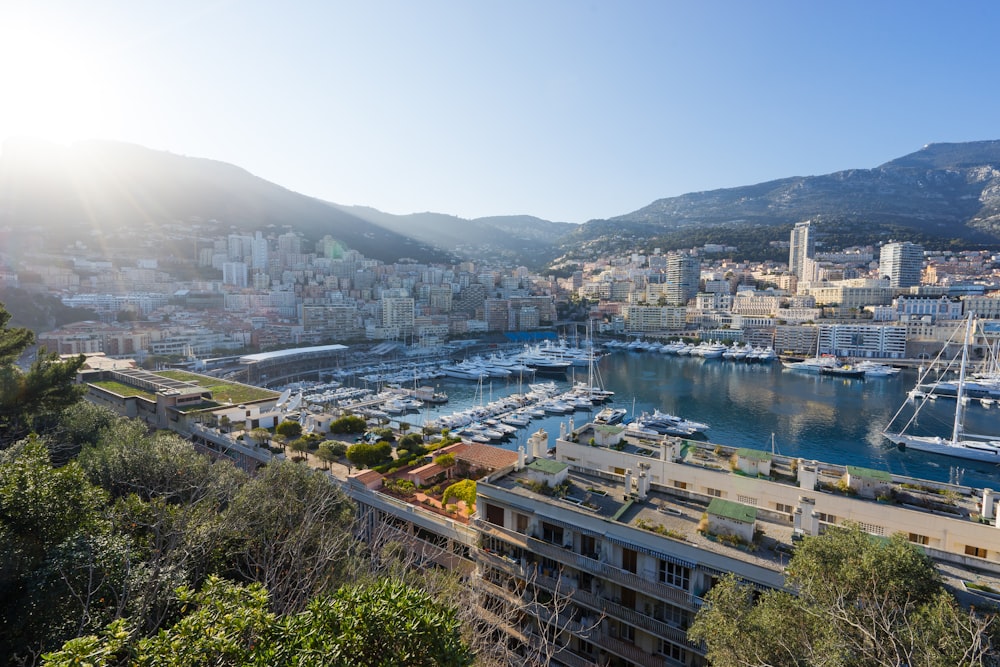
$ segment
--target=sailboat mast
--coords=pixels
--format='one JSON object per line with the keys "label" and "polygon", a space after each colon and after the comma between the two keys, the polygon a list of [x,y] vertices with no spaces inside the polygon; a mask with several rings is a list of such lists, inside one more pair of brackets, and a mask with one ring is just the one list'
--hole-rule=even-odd
{"label": "sailboat mast", "polygon": [[973,317],[973,313],[970,312],[967,323],[962,349],[962,355],[956,397],[957,402],[953,427],[952,438],[952,442],[958,442],[962,434],[964,415],[964,400],[965,380]]}

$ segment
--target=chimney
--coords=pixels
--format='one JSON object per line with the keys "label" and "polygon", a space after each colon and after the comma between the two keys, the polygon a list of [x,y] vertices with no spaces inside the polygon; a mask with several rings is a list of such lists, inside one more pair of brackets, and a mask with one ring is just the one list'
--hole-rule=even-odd
{"label": "chimney", "polygon": [[523,469],[526,463],[526,457],[525,450],[524,446],[519,446],[517,452],[517,461],[515,465],[515,472]]}
{"label": "chimney", "polygon": [[992,489],[987,488],[983,491],[981,515],[984,519],[992,519],[994,516],[994,501]]}
{"label": "chimney", "polygon": [[638,485],[638,498],[641,500],[645,500],[648,494],[650,480],[648,474],[644,471],[639,473],[637,487]]}
{"label": "chimney", "polygon": [[625,489],[624,493],[626,497],[632,494],[633,482],[633,476],[632,469],[628,468],[625,472],[625,481],[624,485]]}

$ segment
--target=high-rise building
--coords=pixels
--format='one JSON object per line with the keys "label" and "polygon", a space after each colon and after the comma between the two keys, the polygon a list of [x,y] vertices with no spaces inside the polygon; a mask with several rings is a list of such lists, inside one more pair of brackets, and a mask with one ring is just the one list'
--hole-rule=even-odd
{"label": "high-rise building", "polygon": [[232,285],[241,288],[246,288],[248,285],[248,268],[245,262],[225,262],[223,265],[223,284]]}
{"label": "high-rise building", "polygon": [[790,239],[789,262],[789,271],[801,280],[809,280],[806,270],[808,262],[805,260],[814,258],[815,252],[815,242],[809,221],[796,223],[791,233]]}
{"label": "high-rise building", "polygon": [[905,288],[919,285],[923,262],[923,248],[919,245],[908,242],[896,242],[884,245],[881,250],[879,272],[880,277],[889,278],[891,288]]}
{"label": "high-rise building", "polygon": [[669,253],[667,257],[665,273],[666,281],[663,291],[664,297],[668,305],[685,305],[688,301],[696,296],[699,290],[700,272],[700,261],[695,257],[678,253]]}

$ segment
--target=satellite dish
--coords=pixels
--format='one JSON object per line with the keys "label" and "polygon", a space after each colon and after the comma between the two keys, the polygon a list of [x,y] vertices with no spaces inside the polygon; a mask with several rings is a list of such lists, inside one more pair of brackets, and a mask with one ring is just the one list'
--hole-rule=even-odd
{"label": "satellite dish", "polygon": [[276,404],[276,407],[281,407],[286,404],[291,396],[291,388],[286,388],[280,395]]}
{"label": "satellite dish", "polygon": [[301,394],[298,394],[290,400],[287,406],[287,411],[293,411],[298,409],[302,402],[303,398]]}

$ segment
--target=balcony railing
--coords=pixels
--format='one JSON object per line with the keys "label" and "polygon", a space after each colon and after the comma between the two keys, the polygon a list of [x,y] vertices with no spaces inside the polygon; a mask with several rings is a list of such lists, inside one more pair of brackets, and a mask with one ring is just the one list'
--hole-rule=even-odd
{"label": "balcony railing", "polygon": [[696,610],[703,604],[703,599],[680,589],[647,579],[604,562],[576,553],[571,550],[488,523],[484,521],[479,527],[481,533],[495,537],[539,555],[545,556],[578,569],[599,575],[606,579],[661,600],[667,601]]}
{"label": "balcony railing", "polygon": [[609,564],[534,538],[527,538],[528,550],[551,558],[576,568],[600,575],[604,578],[659,599],[676,603],[695,609],[702,605],[701,599],[682,590],[649,580]]}

